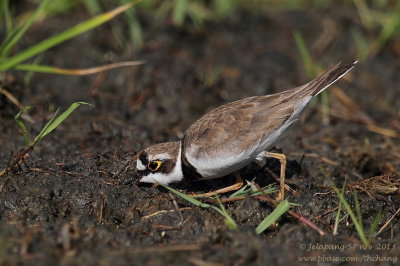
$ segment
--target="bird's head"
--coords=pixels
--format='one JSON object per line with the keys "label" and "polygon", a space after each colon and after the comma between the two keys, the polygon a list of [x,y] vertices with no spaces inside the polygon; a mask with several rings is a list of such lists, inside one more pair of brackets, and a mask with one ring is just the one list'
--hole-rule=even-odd
{"label": "bird's head", "polygon": [[136,174],[139,178],[139,182],[148,183],[154,183],[167,184],[180,181],[183,179],[181,160],[181,142],[168,142],[149,146],[137,154],[136,167]]}

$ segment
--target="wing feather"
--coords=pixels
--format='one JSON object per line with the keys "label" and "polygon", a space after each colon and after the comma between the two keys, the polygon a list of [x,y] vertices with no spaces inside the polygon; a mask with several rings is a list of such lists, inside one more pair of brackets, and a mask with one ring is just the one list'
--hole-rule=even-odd
{"label": "wing feather", "polygon": [[280,93],[270,95],[256,96],[229,103],[212,110],[189,127],[183,138],[183,144],[184,152],[190,151],[191,156],[198,159],[204,156],[211,158],[227,156],[240,153],[252,146],[262,143],[271,143],[265,140],[291,118],[293,123],[312,97],[316,95],[329,86],[354,67],[357,61],[354,62],[347,64],[340,63],[306,84]]}

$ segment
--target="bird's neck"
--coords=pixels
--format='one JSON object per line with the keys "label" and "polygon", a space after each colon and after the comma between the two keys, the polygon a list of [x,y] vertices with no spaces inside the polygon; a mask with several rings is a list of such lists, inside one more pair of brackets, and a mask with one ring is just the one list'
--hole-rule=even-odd
{"label": "bird's neck", "polygon": [[182,169],[183,177],[190,182],[190,181],[194,181],[202,179],[202,176],[197,172],[196,168],[192,165],[191,165],[187,159],[185,152],[186,152],[183,142],[181,144],[181,154],[180,152],[181,158],[181,165]]}

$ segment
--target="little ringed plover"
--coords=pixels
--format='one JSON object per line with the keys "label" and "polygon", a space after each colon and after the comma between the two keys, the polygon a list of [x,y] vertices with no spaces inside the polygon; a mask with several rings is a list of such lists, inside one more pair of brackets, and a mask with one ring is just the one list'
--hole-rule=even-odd
{"label": "little ringed plover", "polygon": [[214,179],[238,172],[242,168],[254,161],[261,161],[267,157],[271,157],[279,159],[281,163],[280,184],[280,190],[277,198],[282,200],[284,193],[284,184],[286,161],[286,157],[282,154],[267,152],[276,142],[283,138],[290,127],[298,120],[301,113],[314,97],[327,88],[353,68],[358,61],[354,61],[350,63],[340,63],[304,85],[275,94],[251,97],[226,104],[214,109],[207,113],[189,127],[180,141],[161,143],[145,148],[130,160],[136,160],[136,174],[139,178],[139,182],[166,184],[182,181],[183,179],[194,180]]}

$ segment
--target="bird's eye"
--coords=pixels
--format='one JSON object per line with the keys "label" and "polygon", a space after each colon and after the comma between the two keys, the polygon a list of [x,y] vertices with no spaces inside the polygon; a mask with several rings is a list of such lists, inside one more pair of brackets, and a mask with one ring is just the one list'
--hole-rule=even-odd
{"label": "bird's eye", "polygon": [[152,161],[147,164],[149,165],[147,165],[149,170],[154,171],[158,170],[161,165],[161,161],[155,160],[156,161]]}

